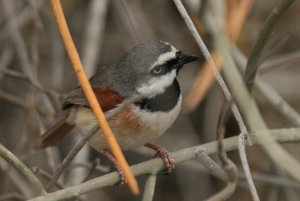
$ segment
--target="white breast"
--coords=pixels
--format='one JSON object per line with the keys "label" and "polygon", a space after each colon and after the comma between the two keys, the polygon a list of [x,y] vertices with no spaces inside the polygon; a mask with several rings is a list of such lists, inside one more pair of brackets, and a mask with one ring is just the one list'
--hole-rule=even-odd
{"label": "white breast", "polygon": [[[140,108],[134,105],[132,106],[132,110],[135,117],[143,127],[136,133],[128,134],[126,130],[123,131],[119,129],[112,127],[112,131],[113,131],[116,138],[120,145],[123,150],[127,150],[142,146],[146,143],[151,141],[157,138],[163,134],[174,122],[180,112],[182,99],[181,94],[176,105],[171,111],[165,112],[152,112],[140,109]],[[89,132],[97,123],[95,118],[90,109],[80,107],[78,110],[77,116],[75,121],[77,126],[81,131],[81,133],[85,134]],[[104,137],[100,131],[93,136],[89,143],[92,147],[99,151],[105,148],[109,148]]]}
{"label": "white breast", "polygon": [[179,113],[181,108],[182,96],[180,95],[177,103],[175,107],[171,110],[167,112],[163,112],[159,111],[155,112],[150,112],[146,110],[139,109],[137,106],[135,109],[135,113],[143,125],[147,125],[147,129],[137,137],[141,138],[139,141],[143,142],[140,146],[159,137],[161,135],[173,124],[177,117]]}

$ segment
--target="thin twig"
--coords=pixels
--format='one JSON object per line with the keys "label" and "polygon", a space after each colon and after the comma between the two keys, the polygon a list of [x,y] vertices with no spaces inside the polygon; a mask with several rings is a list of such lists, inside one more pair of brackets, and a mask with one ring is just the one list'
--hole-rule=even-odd
{"label": "thin twig", "polygon": [[0,59],[0,81],[3,77],[3,74],[2,76],[3,71],[7,70],[8,64],[12,61],[13,55],[13,53],[12,48],[8,47],[7,46],[1,54]]}
{"label": "thin twig", "polygon": [[225,182],[228,182],[229,180],[228,176],[222,167],[212,159],[209,156],[205,151],[206,150],[197,149],[194,154],[195,154],[195,158],[199,160],[203,165],[212,175],[221,180]]}
{"label": "thin twig", "polygon": [[93,161],[92,160],[92,165],[89,172],[82,182],[80,183],[82,183],[90,179],[95,171],[96,171],[97,166],[100,164],[100,160],[101,159],[97,158]]}
{"label": "thin twig", "polygon": [[238,146],[239,154],[243,169],[249,189],[251,193],[251,195],[254,201],[258,201],[260,200],[256,189],[255,186],[253,179],[248,162],[246,153],[245,146],[246,141],[245,137],[248,137],[244,134],[242,132],[239,136],[238,141]]}
{"label": "thin twig", "polygon": [[139,190],[136,179],[135,179],[121,150],[119,145],[116,140],[109,126],[102,110],[97,100],[90,84],[84,72],[83,67],[73,41],[66,22],[65,16],[64,16],[60,0],[51,0],[51,4],[54,12],[61,35],[71,62],[83,90],[94,114],[102,130],[106,140],[114,155],[118,162],[119,167],[123,172],[124,176],[127,180],[129,186],[133,194],[139,194]]}
{"label": "thin twig", "polygon": [[277,68],[283,68],[289,65],[294,64],[300,61],[300,51],[298,50],[292,52],[277,56],[274,58],[267,60],[263,63],[261,65],[259,72],[262,73],[267,73],[267,72],[275,70]]}
{"label": "thin twig", "polygon": [[29,105],[20,98],[16,96],[0,90],[0,99],[4,100],[15,105],[15,106],[19,107],[23,109],[28,109],[29,107]]}
{"label": "thin twig", "polygon": [[155,173],[151,173],[153,174],[149,174],[146,181],[144,189],[144,193],[143,196],[142,201],[152,201],[154,196],[155,189],[157,177],[157,174]]}
{"label": "thin twig", "polygon": [[3,74],[19,79],[27,79],[27,76],[20,72],[14,70],[6,69],[0,69],[0,74],[1,72],[0,77],[2,73]]}
{"label": "thin twig", "polygon": [[[9,0],[3,0],[2,2],[1,0],[3,12],[5,16],[7,19],[9,34],[14,45],[17,57],[18,57],[21,68],[24,73],[33,85],[41,91],[45,92],[49,95],[58,94],[52,91],[53,90],[46,89],[41,85],[36,75],[36,74],[33,73],[32,69],[32,65],[30,62],[27,49],[26,44],[19,29],[18,28],[18,23],[16,17],[17,16],[15,11],[14,8],[13,2]],[[47,99],[45,96],[42,98]]]}
{"label": "thin twig", "polygon": [[12,200],[24,200],[24,198],[21,194],[15,193],[8,193],[0,195],[0,201],[5,201],[14,199]]}
{"label": "thin twig", "polygon": [[130,34],[135,41],[136,43],[140,43],[150,38],[153,38],[153,30],[148,26],[144,25],[148,24],[147,19],[144,15],[143,8],[144,7],[140,6],[140,2],[138,1],[135,2],[133,1],[130,2],[124,1],[113,0],[112,2],[117,11],[116,14],[118,15],[119,19],[121,22],[120,24],[124,25],[124,29]]}
{"label": "thin twig", "polygon": [[[5,176],[7,177],[2,178],[2,181],[4,181],[8,178],[15,187],[15,189],[23,195],[23,199],[28,199],[33,197],[34,195],[35,197],[35,189],[33,189],[28,185],[27,180],[27,179],[20,174],[18,170],[15,169],[7,163],[6,162],[4,159],[0,158],[0,170],[3,172],[5,172]],[[4,184],[0,187],[3,189],[5,189],[5,184]]]}
{"label": "thin twig", "polygon": [[[47,172],[44,170],[38,167],[32,167],[33,174],[34,172],[37,176],[38,175],[42,176],[48,180],[51,180],[52,176],[49,172]],[[60,189],[66,188],[66,186],[61,183],[57,182],[56,181],[56,186]]]}
{"label": "thin twig", "polygon": [[[229,179],[226,187],[220,192],[208,200],[213,201],[225,200],[232,195],[236,187],[237,181],[237,168],[235,164],[227,157],[227,153],[224,150],[224,137],[227,123],[231,114],[229,111],[230,107],[233,102],[233,100],[232,100],[228,102],[224,102],[221,111],[218,122],[217,129],[218,150],[218,154],[219,158],[222,163],[222,166],[224,170],[227,174],[228,178]],[[257,193],[255,187],[254,188],[254,193],[258,194]],[[251,175],[250,174],[250,179],[252,179]],[[256,200],[254,201],[260,201],[258,200],[260,199]]]}
{"label": "thin twig", "polygon": [[21,65],[20,66],[22,67],[22,71],[26,74],[31,81],[37,85],[38,85],[35,81],[34,77],[31,71],[30,62],[28,56],[28,52],[25,43],[21,34],[18,28],[16,17],[13,5],[13,2],[9,0],[3,0],[2,3],[2,9],[4,14],[7,19],[10,36],[15,46],[15,49]]}
{"label": "thin twig", "polygon": [[[83,168],[90,169],[91,167],[91,165],[90,164],[82,163],[72,163],[68,169],[66,169],[66,171],[70,171],[74,169],[75,168]],[[97,165],[95,170],[101,173],[108,173],[110,168],[108,166],[98,165]]]}
{"label": "thin twig", "polygon": [[[230,160],[227,156],[226,152],[224,151],[224,147],[223,143],[226,127],[226,125],[230,116],[230,112],[228,112],[230,108],[233,101],[229,101],[228,103],[227,101],[223,103],[223,104],[220,115],[218,120],[217,129],[218,150],[218,154],[219,158],[223,165],[224,166],[230,165],[228,164],[230,163],[229,160]],[[235,175],[229,174],[228,174],[229,178],[229,180],[234,180],[237,179],[232,177]]]}
{"label": "thin twig", "polygon": [[208,201],[220,201],[227,200],[233,193],[236,188],[236,182],[229,182],[225,188],[223,190],[212,197],[210,197],[210,198],[206,200]]}
{"label": "thin twig", "polygon": [[19,172],[31,183],[33,184],[36,189],[37,189],[39,194],[45,194],[46,192],[43,186],[36,176],[34,175],[30,169],[12,153],[8,150],[1,144],[0,145],[0,156],[3,158]]}
{"label": "thin twig", "polygon": [[[34,167],[32,168],[34,173],[40,175],[44,177],[48,180],[51,180],[52,176],[50,173],[38,167]],[[57,182],[56,185],[59,189],[63,189],[66,188],[66,185],[63,184],[59,182]],[[77,197],[76,200],[77,201],[81,201],[81,199]]]}
{"label": "thin twig", "polygon": [[250,92],[252,92],[253,86],[255,82],[255,78],[260,65],[261,59],[265,45],[266,45],[276,25],[283,15],[295,0],[283,0],[271,13],[265,22],[262,28],[259,33],[258,37],[250,53],[250,55],[247,64],[244,76],[244,78],[246,85]]}
{"label": "thin twig", "polygon": [[[300,183],[296,181],[294,181],[288,178],[280,176],[267,174],[261,173],[252,173],[253,178],[255,182],[266,183],[268,184],[280,186],[290,188],[300,189]],[[246,180],[246,178],[244,174],[242,173],[240,174],[239,175],[239,179],[243,181],[244,180]]]}
{"label": "thin twig", "polygon": [[[67,199],[76,197],[104,187],[113,185],[119,181],[119,175],[116,171],[88,181],[84,183],[48,194],[44,196],[40,196],[32,199],[29,201],[54,201]],[[205,150],[208,155],[216,154],[218,149],[216,141],[205,144],[201,145],[180,150],[173,153],[172,154],[174,157],[176,164],[184,162],[196,158],[195,151],[199,149]],[[155,158],[145,162],[131,166],[131,168],[135,176],[138,176],[144,174],[150,174],[154,171],[159,171],[163,169],[164,165],[163,160],[159,158]],[[289,128],[291,129],[286,129],[270,130],[270,132],[274,138],[279,142],[291,142],[295,143],[300,141],[300,128]],[[224,150],[225,152],[237,150],[238,146],[238,137],[232,137],[224,140]],[[257,136],[261,135],[263,131],[252,133],[249,134],[249,141],[252,143],[246,145],[249,146],[258,145]]]}
{"label": "thin twig", "polygon": [[51,191],[64,170],[70,163],[76,155],[89,139],[99,130],[99,126],[98,125],[93,128],[92,128],[90,132],[85,135],[84,136],[71,150],[68,154],[64,159],[55,172],[52,178],[49,183],[48,187],[47,188],[48,191]]}
{"label": "thin twig", "polygon": [[[29,23],[32,17],[32,9],[30,8],[27,8],[20,10],[20,15],[19,13],[17,17],[16,15],[16,21],[17,29],[21,29],[28,23]],[[1,29],[0,36],[0,40],[4,40],[10,37],[10,32],[7,32],[6,29]],[[43,7],[43,5],[45,2],[45,0],[38,0],[35,6],[36,10],[38,10]]]}

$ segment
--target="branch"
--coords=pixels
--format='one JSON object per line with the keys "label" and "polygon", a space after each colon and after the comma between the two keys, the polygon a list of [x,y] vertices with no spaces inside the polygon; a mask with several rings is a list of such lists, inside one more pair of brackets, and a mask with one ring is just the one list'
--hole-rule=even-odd
{"label": "branch", "polygon": [[156,183],[157,177],[157,173],[153,173],[149,175],[148,176],[148,177],[145,184],[143,197],[142,200],[143,201],[152,201],[153,199]]}
{"label": "branch", "polygon": [[1,89],[0,92],[0,99],[4,100],[14,105],[23,109],[28,109],[29,107],[29,106],[26,101],[25,103],[21,98],[11,94],[3,91]]}
{"label": "branch", "polygon": [[236,188],[236,182],[229,182],[225,188],[220,192],[215,195],[207,200],[208,201],[220,201],[228,199],[233,193]]}
{"label": "branch", "polygon": [[239,154],[241,162],[246,179],[247,183],[248,183],[249,189],[251,193],[251,195],[254,201],[258,201],[260,200],[254,183],[251,173],[249,165],[247,158],[245,147],[246,138],[247,136],[241,133],[239,136],[238,141],[238,146]]}
{"label": "branch", "polygon": [[296,64],[300,59],[300,51],[298,50],[291,52],[281,55],[275,57],[277,58],[273,58],[269,60],[267,60],[263,63],[262,64],[260,68],[260,73],[266,73],[270,71],[277,69],[275,68],[285,67],[292,64]]}
{"label": "branch", "polygon": [[[103,176],[90,180],[84,183],[51,193],[31,199],[30,201],[55,201],[78,197],[79,196],[104,187],[112,185],[119,181],[119,176],[117,172],[113,172]],[[176,164],[184,162],[188,160],[194,159],[196,156],[195,151],[200,150],[198,149],[204,150],[210,155],[217,153],[218,149],[217,145],[217,141],[212,142],[201,145],[180,150],[173,153],[174,158]],[[156,158],[145,162],[131,166],[132,171],[135,176],[146,174],[150,174],[154,171],[159,171],[164,168],[164,164],[161,158]],[[286,129],[270,130],[270,132],[276,141],[280,142],[296,142],[300,141],[300,128],[289,128],[291,129]],[[224,140],[224,150],[225,152],[237,150],[238,146],[238,137],[232,137]],[[248,142],[247,146],[249,146],[258,145],[258,141],[256,136],[261,135],[264,131],[259,132],[251,133],[249,135],[249,142],[251,142],[251,145]]]}
{"label": "branch", "polygon": [[40,194],[45,194],[46,192],[43,186],[39,180],[38,179],[27,166],[23,163],[11,152],[7,149],[1,144],[0,145],[0,156],[4,159],[20,173],[31,183],[33,184]]}
{"label": "branch", "polygon": [[250,55],[247,64],[244,76],[244,78],[246,85],[250,92],[252,91],[256,76],[258,68],[259,68],[263,51],[264,48],[270,38],[271,35],[276,25],[286,11],[295,0],[283,0],[272,12],[267,19],[264,24],[262,29],[261,29],[257,39],[250,53]]}

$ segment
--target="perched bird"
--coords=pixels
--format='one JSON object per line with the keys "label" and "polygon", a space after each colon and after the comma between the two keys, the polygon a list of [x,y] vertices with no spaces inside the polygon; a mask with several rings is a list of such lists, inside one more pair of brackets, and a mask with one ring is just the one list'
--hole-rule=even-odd
{"label": "perched bird", "polygon": [[[142,146],[146,146],[157,151],[157,155],[163,158],[169,173],[174,166],[172,158],[164,148],[150,143],[161,135],[173,124],[179,113],[181,106],[182,98],[179,84],[176,78],[180,69],[187,63],[197,60],[197,56],[190,55],[183,53],[167,42],[160,41],[141,44],[128,51],[121,59],[109,66],[101,66],[95,75],[90,78],[90,82],[94,92],[104,112],[108,114],[117,109],[125,101],[130,99],[135,96],[140,96],[144,98],[134,102],[110,119],[109,124],[122,150],[127,150]],[[63,105],[63,110],[70,109],[69,114],[57,123],[38,139],[35,144],[35,148],[43,148],[49,146],[57,145],[68,133],[72,128],[77,127],[84,134],[88,133],[97,123],[81,88],[77,86],[68,96]],[[113,161],[113,157],[107,149],[109,148],[103,135],[100,129],[89,141],[89,145],[109,158]],[[73,118],[69,118],[72,114]]]}

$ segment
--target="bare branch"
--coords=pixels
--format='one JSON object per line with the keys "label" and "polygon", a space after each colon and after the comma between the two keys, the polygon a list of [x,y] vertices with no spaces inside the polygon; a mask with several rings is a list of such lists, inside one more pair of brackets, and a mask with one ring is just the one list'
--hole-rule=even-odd
{"label": "bare branch", "polygon": [[240,159],[242,164],[243,170],[245,174],[246,180],[248,184],[250,192],[251,192],[252,197],[254,201],[258,201],[260,200],[256,189],[255,186],[251,173],[247,158],[246,152],[245,149],[245,144],[246,140],[245,137],[248,137],[244,134],[242,132],[239,136],[238,141],[238,147]]}
{"label": "bare branch", "polygon": [[225,188],[220,192],[215,195],[207,200],[208,201],[220,201],[228,199],[233,193],[236,188],[236,182],[229,182]]}
{"label": "bare branch", "polygon": [[[100,188],[113,185],[119,181],[119,175],[116,171],[88,181],[84,183],[51,193],[44,196],[40,196],[32,199],[29,201],[54,201],[77,197],[80,195],[85,194]],[[173,153],[175,159],[175,163],[181,163],[196,158],[195,151],[199,149],[205,150],[208,155],[211,155],[217,153],[217,142],[215,141],[205,144],[201,145],[180,150]],[[154,170],[157,171],[162,170],[164,166],[163,160],[159,158],[155,158],[145,162],[131,166],[131,169],[136,177],[143,174],[151,174]],[[290,129],[286,129],[270,130],[270,132],[274,138],[279,142],[300,142],[300,128],[292,128]],[[232,137],[224,140],[224,149],[226,152],[230,151],[237,150],[238,146],[238,137]],[[246,145],[249,146],[258,145],[257,136],[261,135],[261,133],[265,131],[262,131],[249,134],[249,141],[252,143]]]}
{"label": "bare branch", "polygon": [[16,96],[0,90],[0,99],[4,100],[15,105],[15,106],[19,107],[23,109],[28,109],[29,107],[29,105],[20,98]]}
{"label": "bare branch", "polygon": [[261,65],[259,73],[266,73],[277,68],[283,68],[287,66],[288,65],[294,64],[300,61],[300,51],[298,50],[293,52],[292,52],[282,55],[276,56],[276,58],[274,58],[267,60],[263,63]]}
{"label": "bare branch", "polygon": [[[292,180],[288,178],[280,176],[268,174],[260,173],[254,173],[256,172],[252,173],[253,178],[255,182],[264,183],[268,183],[268,184],[280,186],[290,188],[300,189],[300,183]],[[241,173],[240,175],[239,173],[239,179],[242,180],[242,181],[246,179],[245,175]]]}
{"label": "bare branch", "polygon": [[210,173],[217,178],[225,182],[228,182],[229,180],[228,176],[222,167],[209,157],[209,155],[204,151],[206,150],[198,149],[197,149],[194,154],[195,154],[195,158],[199,160]]}
{"label": "bare branch", "polygon": [[157,175],[156,173],[151,173],[153,174],[148,175],[144,189],[144,193],[143,196],[142,201],[152,201],[153,199],[156,183]]}
{"label": "bare branch", "polygon": [[15,155],[8,150],[1,144],[0,145],[0,156],[3,158],[11,165],[23,175],[29,182],[33,184],[38,191],[39,194],[45,194],[46,192],[43,186],[36,176],[32,173],[30,169],[28,169],[26,165],[19,160]]}

